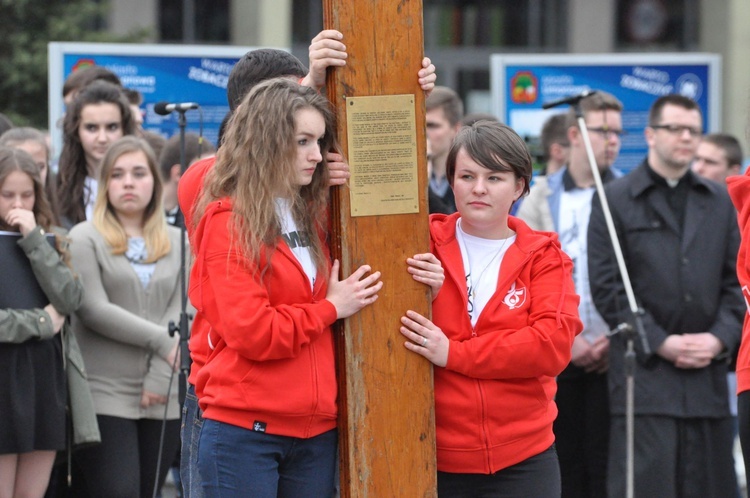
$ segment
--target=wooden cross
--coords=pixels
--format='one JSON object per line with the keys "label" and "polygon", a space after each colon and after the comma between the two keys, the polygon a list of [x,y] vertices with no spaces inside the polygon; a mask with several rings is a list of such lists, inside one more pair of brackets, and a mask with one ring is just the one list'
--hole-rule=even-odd
{"label": "wooden cross", "polygon": [[[405,338],[399,333],[400,318],[408,308],[430,316],[430,289],[414,281],[406,269],[406,258],[429,250],[424,103],[424,96],[416,77],[424,54],[422,6],[421,0],[323,0],[324,26],[343,32],[348,55],[346,67],[328,72],[327,93],[337,112],[340,143],[353,171],[349,186],[337,188],[332,200],[332,250],[342,263],[342,275],[347,276],[364,262],[383,273],[384,285],[377,302],[343,323],[337,330],[342,497],[436,497],[435,437],[432,368],[428,361],[404,349]],[[389,99],[381,96],[403,96]]]}

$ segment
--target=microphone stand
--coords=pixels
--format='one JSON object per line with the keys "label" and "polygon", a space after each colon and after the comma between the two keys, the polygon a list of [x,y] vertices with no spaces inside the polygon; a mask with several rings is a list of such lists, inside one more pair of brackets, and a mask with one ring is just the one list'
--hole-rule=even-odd
{"label": "microphone stand", "polygon": [[[186,240],[186,230],[184,217],[178,205],[176,220],[181,229],[180,246],[180,253],[181,257],[180,268],[181,310],[179,318],[179,324],[169,321],[169,333],[172,337],[176,331],[181,336],[179,341],[180,363],[179,388],[178,395],[179,407],[184,404],[187,388],[187,379],[191,364],[188,344],[189,338],[189,321],[190,317],[187,312],[188,299],[186,285],[187,280],[186,271],[187,267]],[[187,166],[185,147],[186,118],[185,113],[188,109],[178,109],[178,122],[180,137],[180,165],[181,175],[185,173]]]}
{"label": "microphone stand", "polygon": [[[178,379],[178,401],[180,408],[184,405],[187,389],[187,378],[190,366],[190,355],[188,346],[189,334],[189,321],[190,317],[187,312],[186,271],[186,230],[184,218],[178,206],[175,223],[180,225],[180,275],[181,309],[178,324],[171,320],[168,325],[168,332],[171,338],[177,332],[180,337],[179,341],[180,371]],[[188,109],[178,108],[173,109],[178,113],[178,121],[180,137],[180,163],[181,175],[187,169],[185,149],[185,138],[186,120],[185,113]],[[162,463],[162,454],[165,434],[167,410],[165,406],[165,412],[160,441],[153,492],[152,498],[156,498],[159,490],[158,485],[160,470]]]}
{"label": "microphone stand", "polygon": [[634,350],[634,341],[637,334],[645,355],[650,355],[650,349],[642,322],[643,311],[637,304],[629,275],[622,252],[621,245],[618,238],[594,153],[579,100],[572,103],[576,113],[577,121],[583,140],[601,204],[611,242],[613,247],[632,317],[634,323],[626,322],[620,324],[607,335],[611,336],[620,332],[626,339],[626,351],[624,355],[624,361],[626,381],[626,498],[634,498],[634,391],[635,385],[634,380],[636,356]]}

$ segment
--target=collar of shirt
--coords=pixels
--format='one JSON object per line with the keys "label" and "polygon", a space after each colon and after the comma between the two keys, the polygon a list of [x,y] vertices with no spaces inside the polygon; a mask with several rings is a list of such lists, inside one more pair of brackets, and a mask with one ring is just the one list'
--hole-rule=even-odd
{"label": "collar of shirt", "polygon": [[[565,191],[569,191],[581,188],[576,185],[574,180],[571,175],[569,168],[566,168],[563,174],[563,187]],[[606,184],[614,178],[614,175],[609,167],[603,172],[601,173],[602,183]]]}
{"label": "collar of shirt", "polygon": [[666,179],[653,170],[650,164],[646,163],[646,169],[651,180],[654,185],[660,188],[691,187],[695,185],[694,176],[689,169],[685,174],[681,177],[675,187],[670,186]]}

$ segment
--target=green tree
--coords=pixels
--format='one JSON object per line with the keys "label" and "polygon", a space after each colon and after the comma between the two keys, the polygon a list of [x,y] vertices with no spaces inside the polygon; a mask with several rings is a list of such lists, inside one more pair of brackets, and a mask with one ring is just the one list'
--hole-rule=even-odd
{"label": "green tree", "polygon": [[48,112],[48,55],[47,44],[51,41],[112,42],[131,42],[143,40],[148,33],[143,30],[123,36],[114,35],[106,30],[106,18],[110,8],[108,3],[89,0],[0,0],[0,112],[4,113],[17,125],[27,125],[46,128]]}

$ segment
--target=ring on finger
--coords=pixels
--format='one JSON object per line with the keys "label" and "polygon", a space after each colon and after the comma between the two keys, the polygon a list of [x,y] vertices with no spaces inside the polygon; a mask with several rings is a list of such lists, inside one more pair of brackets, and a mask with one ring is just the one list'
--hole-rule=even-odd
{"label": "ring on finger", "polygon": [[425,347],[428,341],[426,337],[423,337],[422,340],[421,346],[424,347]]}

